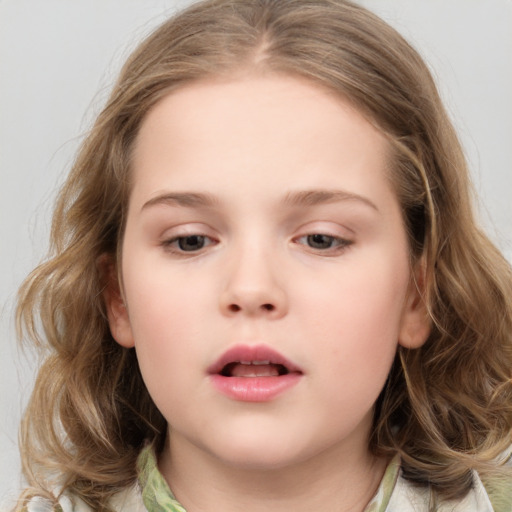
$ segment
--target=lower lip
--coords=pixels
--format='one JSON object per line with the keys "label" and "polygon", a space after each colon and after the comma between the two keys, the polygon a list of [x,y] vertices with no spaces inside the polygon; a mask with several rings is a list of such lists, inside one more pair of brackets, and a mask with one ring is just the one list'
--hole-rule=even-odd
{"label": "lower lip", "polygon": [[251,402],[264,402],[272,400],[287,391],[298,383],[302,375],[298,373],[291,373],[286,375],[269,377],[227,377],[216,374],[211,376],[211,381],[214,387],[223,394],[230,398],[238,401]]}

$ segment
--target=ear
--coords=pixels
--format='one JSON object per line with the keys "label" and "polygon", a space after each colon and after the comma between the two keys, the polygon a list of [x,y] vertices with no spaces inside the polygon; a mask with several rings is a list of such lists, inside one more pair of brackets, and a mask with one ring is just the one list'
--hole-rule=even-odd
{"label": "ear", "polygon": [[99,259],[98,263],[105,285],[103,293],[110,330],[113,337],[121,346],[128,348],[134,347],[134,340],[128,313],[123,297],[117,270],[117,266],[109,256],[104,255]]}
{"label": "ear", "polygon": [[421,347],[426,341],[431,331],[431,321],[425,300],[426,282],[426,268],[423,258],[416,266],[411,276],[408,292],[402,316],[398,341],[400,345],[406,348],[413,349]]}

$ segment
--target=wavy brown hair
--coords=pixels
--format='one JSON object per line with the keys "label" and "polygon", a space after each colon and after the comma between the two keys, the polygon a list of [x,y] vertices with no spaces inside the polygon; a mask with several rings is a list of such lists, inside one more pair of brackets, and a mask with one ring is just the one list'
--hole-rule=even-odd
{"label": "wavy brown hair", "polygon": [[139,46],[126,63],[106,105],[83,144],[69,176],[59,195],[53,220],[50,257],[29,276],[19,293],[18,328],[46,354],[22,424],[21,445],[24,473],[31,488],[24,495],[49,495],[55,484],[78,495],[97,510],[108,510],[108,497],[136,480],[135,460],[146,440],[162,444],[167,424],[149,396],[140,373],[134,351],[121,348],[110,335],[102,293],[105,283],[103,260],[117,258],[130,193],[130,156],[142,119],[161,98],[189,82],[212,76],[229,76],[241,70],[297,76],[323,86],[345,98],[385,134],[391,148],[390,177],[400,203],[409,238],[411,266],[421,259],[426,269],[425,299],[432,321],[432,333],[423,347],[413,350],[399,348],[388,381],[377,402],[370,446],[380,456],[402,455],[403,476],[419,485],[430,485],[441,498],[461,497],[468,492],[475,468],[484,478],[497,469],[493,459],[509,445],[512,422],[512,278],[510,266],[475,224],[467,167],[461,147],[429,71],[417,53],[396,31],[366,9],[344,0],[210,0],[194,5],[166,22]]}

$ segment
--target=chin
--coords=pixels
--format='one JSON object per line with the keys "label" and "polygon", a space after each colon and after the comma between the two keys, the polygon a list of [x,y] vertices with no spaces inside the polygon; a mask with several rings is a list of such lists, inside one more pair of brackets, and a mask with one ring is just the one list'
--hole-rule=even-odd
{"label": "chin", "polygon": [[222,457],[226,465],[242,471],[252,471],[256,472],[263,471],[281,470],[293,466],[302,460],[302,458],[288,454],[276,454],[269,451],[262,453],[263,450],[253,451],[255,450],[247,450],[245,453],[241,452],[233,453],[232,458],[223,453]]}
{"label": "chin", "polygon": [[249,471],[261,471],[278,470],[293,466],[300,463],[314,455],[312,447],[308,447],[298,446],[289,435],[285,438],[269,437],[267,436],[256,435],[252,436],[241,436],[243,437],[232,436],[224,442],[220,443],[215,446],[215,452],[210,451],[216,458],[220,459],[227,465],[240,470]]}

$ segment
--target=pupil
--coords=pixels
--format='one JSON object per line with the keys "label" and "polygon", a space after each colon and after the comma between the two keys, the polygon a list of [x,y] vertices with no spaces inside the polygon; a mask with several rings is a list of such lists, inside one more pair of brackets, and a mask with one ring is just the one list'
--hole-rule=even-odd
{"label": "pupil", "polygon": [[311,247],[319,249],[326,249],[332,247],[333,237],[327,235],[319,234],[314,234],[312,235],[308,235],[308,243]]}
{"label": "pupil", "polygon": [[184,251],[192,251],[201,249],[204,245],[205,237],[200,235],[190,235],[192,236],[183,237],[178,240],[178,244],[180,249]]}

